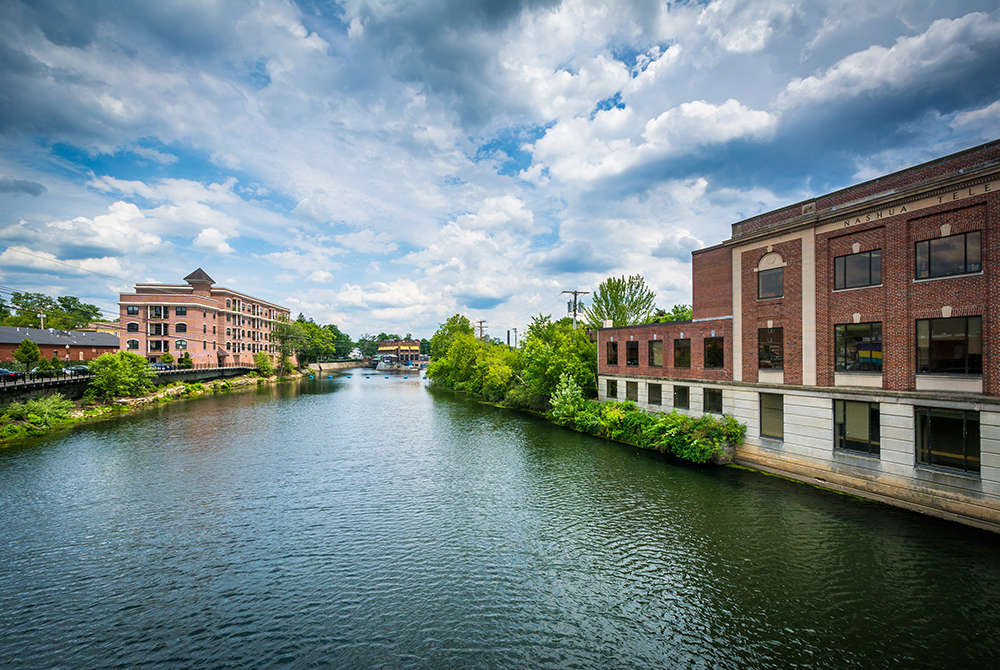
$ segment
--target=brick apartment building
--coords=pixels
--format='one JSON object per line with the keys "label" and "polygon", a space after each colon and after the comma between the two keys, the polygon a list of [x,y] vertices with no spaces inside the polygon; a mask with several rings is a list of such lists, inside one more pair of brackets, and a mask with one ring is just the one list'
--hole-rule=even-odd
{"label": "brick apartment building", "polygon": [[417,340],[398,340],[392,340],[380,341],[378,345],[377,352],[377,356],[395,356],[398,361],[403,362],[418,362],[420,359],[420,342]]}
{"label": "brick apartment building", "polygon": [[746,440],[735,456],[740,463],[1000,531],[1000,321],[1000,142],[994,142],[733,224],[730,240],[693,253],[693,321],[599,330],[599,393],[603,399],[630,399],[649,410],[728,413],[749,426]]}
{"label": "brick apartment building", "polygon": [[188,284],[136,284],[134,293],[120,294],[121,350],[142,354],[152,363],[167,352],[179,359],[186,351],[197,367],[249,365],[257,353],[266,351],[277,363],[278,351],[270,336],[277,322],[290,318],[289,309],[231,289],[214,286],[215,281],[200,268],[183,279]]}

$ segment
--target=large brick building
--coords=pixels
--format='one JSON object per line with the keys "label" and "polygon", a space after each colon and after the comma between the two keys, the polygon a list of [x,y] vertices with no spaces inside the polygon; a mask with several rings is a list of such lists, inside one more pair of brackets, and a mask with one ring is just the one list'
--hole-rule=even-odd
{"label": "large brick building", "polygon": [[290,318],[289,309],[228,288],[214,286],[215,281],[200,268],[183,279],[188,284],[178,285],[156,284],[136,284],[134,293],[120,294],[121,349],[142,354],[153,363],[167,352],[179,359],[186,351],[197,367],[251,365],[255,354],[266,351],[276,363],[279,353],[271,335],[277,322]]}
{"label": "large brick building", "polygon": [[693,321],[604,329],[599,332],[599,390],[602,398],[632,399],[646,409],[693,413],[724,412],[747,424],[749,434],[735,456],[744,463],[1000,531],[1000,322],[1000,142],[994,142],[734,224],[729,241],[693,254]]}
{"label": "large brick building", "polygon": [[14,361],[13,354],[25,338],[37,344],[43,357],[50,360],[53,355],[64,365],[72,365],[93,360],[106,353],[116,353],[119,349],[119,339],[114,333],[84,331],[80,330],[70,331],[54,329],[41,329],[18,327],[0,327],[0,361]]}

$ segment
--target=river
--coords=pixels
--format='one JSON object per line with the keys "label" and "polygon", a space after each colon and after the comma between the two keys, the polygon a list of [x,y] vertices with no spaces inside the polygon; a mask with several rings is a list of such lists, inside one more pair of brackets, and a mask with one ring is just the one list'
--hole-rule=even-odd
{"label": "river", "polygon": [[0,453],[0,668],[394,668],[1000,668],[1000,538],[990,533],[744,470],[680,464],[665,457],[571,432],[528,415],[488,406],[428,386],[423,379],[355,373],[193,399],[77,427]]}

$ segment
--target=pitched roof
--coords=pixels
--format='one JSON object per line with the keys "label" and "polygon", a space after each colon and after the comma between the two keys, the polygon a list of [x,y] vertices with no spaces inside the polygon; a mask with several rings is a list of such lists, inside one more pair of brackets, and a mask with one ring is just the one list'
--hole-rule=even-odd
{"label": "pitched roof", "polygon": [[119,339],[115,334],[102,332],[82,331],[68,331],[52,329],[40,329],[17,327],[0,327],[0,344],[17,344],[27,338],[42,346],[64,346],[119,348],[120,344]]}
{"label": "pitched roof", "polygon": [[205,272],[200,267],[191,274],[184,278],[184,281],[191,283],[204,283],[215,284],[214,280]]}

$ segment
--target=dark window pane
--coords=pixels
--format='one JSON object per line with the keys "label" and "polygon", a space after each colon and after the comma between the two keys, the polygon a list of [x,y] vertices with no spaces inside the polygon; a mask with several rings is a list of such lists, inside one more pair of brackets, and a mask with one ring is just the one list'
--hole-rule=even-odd
{"label": "dark window pane", "polygon": [[838,400],[834,401],[836,446],[840,449],[860,452],[873,455],[879,455],[879,428],[880,416],[878,403],[873,403]]}
{"label": "dark window pane", "polygon": [[770,329],[759,329],[759,368],[764,369],[774,369],[778,370],[783,369],[783,328],[772,328]]}
{"label": "dark window pane", "polygon": [[971,374],[982,374],[982,317],[968,317],[967,322],[968,344],[968,357],[967,372]]}
{"label": "dark window pane", "polygon": [[638,402],[638,382],[626,382],[626,400],[634,402]]}
{"label": "dark window pane", "polygon": [[663,363],[663,340],[655,340],[653,341],[649,341],[648,346],[649,358],[648,365],[652,367],[662,367]]}
{"label": "dark window pane", "polygon": [[930,276],[935,277],[965,273],[965,235],[956,235],[948,237],[931,240]]}
{"label": "dark window pane", "polygon": [[609,399],[613,400],[617,399],[617,380],[607,380],[606,389],[606,394]]}
{"label": "dark window pane", "polygon": [[882,283],[881,270],[881,254],[880,250],[875,250],[871,252],[871,285],[879,285]]}
{"label": "dark window pane", "polygon": [[845,282],[845,257],[838,257],[834,259],[835,289],[843,289],[846,287]]}
{"label": "dark window pane", "polygon": [[[607,344],[607,365],[618,365],[618,343],[610,340]],[[228,328],[227,333],[228,335]]]}
{"label": "dark window pane", "polygon": [[639,342],[635,341],[628,341],[626,344],[626,366],[638,366],[639,362]]}
{"label": "dark window pane", "polygon": [[679,339],[674,341],[674,367],[679,367],[688,368],[691,364],[691,344],[690,339]]}
{"label": "dark window pane", "polygon": [[966,272],[977,272],[981,271],[981,231],[975,231],[966,234],[966,264],[967,262]]}
{"label": "dark window pane", "polygon": [[916,243],[916,278],[926,278],[930,276],[929,261],[929,242],[924,241]]}
{"label": "dark window pane", "polygon": [[673,406],[686,409],[689,408],[689,387],[683,386],[674,386],[674,399]]}
{"label": "dark window pane", "polygon": [[933,408],[917,408],[917,438],[918,462],[925,464],[958,469],[970,472],[980,472],[980,449],[979,412]]}
{"label": "dark window pane", "polygon": [[860,324],[843,324],[835,326],[835,369],[839,371],[857,371],[880,372],[882,368],[882,328],[881,323],[864,323]]}
{"label": "dark window pane", "polygon": [[758,272],[758,298],[770,298],[781,297],[783,294],[783,285],[782,281],[783,275],[783,268],[777,268]]}
{"label": "dark window pane", "polygon": [[648,384],[648,403],[658,405],[662,404],[662,388],[660,384]]}
{"label": "dark window pane", "polygon": [[783,439],[783,396],[779,394],[760,393],[760,435],[778,439]]}
{"label": "dark window pane", "polygon": [[704,350],[705,357],[704,368],[720,368],[724,366],[724,353],[723,344],[724,338],[717,337],[715,338],[707,338],[704,340],[705,352]]}
{"label": "dark window pane", "polygon": [[714,413],[722,413],[723,407],[722,393],[721,389],[712,389],[706,388],[704,391],[703,401],[704,399],[704,411]]}
{"label": "dark window pane", "polygon": [[869,271],[870,257],[868,253],[856,254],[846,257],[846,287],[851,288],[870,285],[870,280]]}

